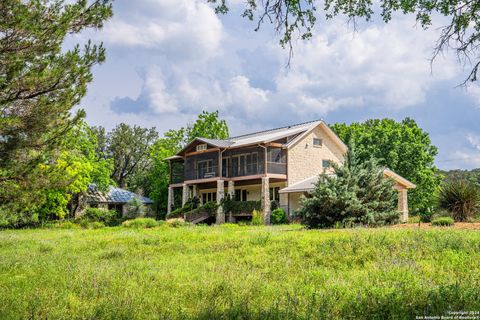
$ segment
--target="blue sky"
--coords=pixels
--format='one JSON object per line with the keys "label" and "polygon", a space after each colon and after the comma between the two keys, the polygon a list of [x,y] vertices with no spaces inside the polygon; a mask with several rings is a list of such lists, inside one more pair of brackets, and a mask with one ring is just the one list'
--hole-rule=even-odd
{"label": "blue sky", "polygon": [[281,48],[271,25],[264,25],[259,32],[254,32],[255,24],[240,17],[242,1],[230,1],[231,13],[225,16],[217,16],[205,0],[118,0],[114,4],[114,16],[101,31],[89,31],[75,37],[73,41],[82,42],[89,38],[97,42],[102,41],[107,49],[107,62],[94,68],[94,80],[81,104],[87,112],[87,121],[91,124],[104,126],[109,129],[121,122],[157,128],[160,133],[192,122],[202,110],[219,110],[222,117],[226,118],[234,135],[251,131],[322,118],[328,123],[362,121],[371,118],[392,118],[400,120],[407,116],[414,118],[431,136],[433,142],[440,149],[436,164],[443,169],[480,167],[480,88],[476,83],[466,88],[457,86],[467,74],[469,67],[458,62],[453,53],[447,53],[437,59],[431,68],[429,60],[441,26],[446,21],[438,16],[434,20],[434,26],[427,30],[417,27],[413,16],[396,16],[387,26],[379,20],[360,24],[355,32],[342,16],[330,22],[320,18],[311,41],[296,41],[293,62],[286,68],[288,51]]}

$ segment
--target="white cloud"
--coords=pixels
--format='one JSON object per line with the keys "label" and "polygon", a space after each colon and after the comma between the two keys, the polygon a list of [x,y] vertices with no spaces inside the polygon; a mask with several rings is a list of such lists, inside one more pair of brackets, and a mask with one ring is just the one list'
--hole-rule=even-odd
{"label": "white cloud", "polygon": [[348,105],[361,107],[366,105],[395,110],[416,105],[425,101],[426,94],[430,87],[439,81],[453,78],[457,67],[452,59],[439,58],[440,62],[433,75],[430,74],[430,64],[428,60],[431,54],[429,47],[436,40],[436,31],[417,30],[411,27],[411,19],[402,18],[385,25],[371,25],[355,33],[349,32],[348,27],[338,22],[328,24],[309,42],[301,43],[296,49],[292,69],[288,72],[279,74],[276,80],[279,92],[290,92],[295,96],[307,101],[306,105],[315,106],[319,113],[326,113],[337,108]]}
{"label": "white cloud", "polygon": [[480,151],[480,136],[470,133],[469,135],[468,133],[466,138],[467,140],[470,144],[473,147],[477,150]]}
{"label": "white cloud", "polygon": [[154,112],[159,114],[166,113],[172,113],[178,111],[178,103],[176,97],[170,94],[161,70],[159,67],[155,67],[147,72],[145,83],[145,91],[148,95],[148,98]]}
{"label": "white cloud", "polygon": [[[197,0],[151,1],[133,1],[133,6],[125,8],[124,11],[119,10],[112,20],[106,23],[104,28],[98,36],[108,44],[128,47],[154,49],[164,53],[172,59],[182,58],[197,59],[214,56],[218,53],[223,32],[221,22],[213,10],[205,2]],[[134,7],[138,4],[139,8]]]}

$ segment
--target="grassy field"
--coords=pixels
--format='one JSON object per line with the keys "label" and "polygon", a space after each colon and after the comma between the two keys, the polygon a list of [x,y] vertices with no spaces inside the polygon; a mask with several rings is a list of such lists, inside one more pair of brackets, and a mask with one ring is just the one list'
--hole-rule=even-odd
{"label": "grassy field", "polygon": [[119,227],[94,230],[63,230],[59,229],[0,231],[0,319],[69,319],[73,318],[92,319],[311,319],[415,319],[415,316],[444,314],[448,311],[480,311],[480,232],[472,230],[434,229],[420,230],[396,228],[312,231],[300,230],[298,226],[254,227],[225,225],[221,227],[191,227],[173,228],[165,226],[146,230],[135,230]]}

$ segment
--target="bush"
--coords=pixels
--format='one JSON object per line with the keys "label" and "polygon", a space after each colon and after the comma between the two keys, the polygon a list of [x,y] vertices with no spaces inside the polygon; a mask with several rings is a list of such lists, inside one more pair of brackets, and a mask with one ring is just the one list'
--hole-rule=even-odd
{"label": "bush", "polygon": [[187,225],[187,224],[183,219],[179,218],[173,218],[175,219],[170,219],[166,220],[166,224],[171,227],[178,228],[176,227],[181,227]]}
{"label": "bush", "polygon": [[279,208],[279,202],[276,200],[271,200],[270,209],[272,212],[277,209]]}
{"label": "bush", "polygon": [[271,214],[271,223],[274,224],[283,224],[288,222],[288,220],[286,214],[284,210],[280,208],[278,208],[274,210],[273,211]]}
{"label": "bush", "polygon": [[258,211],[257,210],[253,210],[252,215],[252,219],[251,224],[254,225],[263,225],[263,218],[262,214]]}
{"label": "bush", "polygon": [[440,190],[438,198],[438,204],[440,208],[447,210],[451,213],[455,221],[466,221],[476,213],[480,205],[480,191],[477,186],[470,182],[461,180],[459,181],[451,181],[443,185]]}
{"label": "bush", "polygon": [[440,217],[432,220],[431,225],[434,226],[450,226],[454,225],[454,220],[450,217]]}
{"label": "bush", "polygon": [[183,217],[184,213],[191,211],[192,209],[190,206],[186,205],[186,206],[178,208],[172,211],[168,214],[166,215],[166,219],[170,219],[179,217]]}
{"label": "bush", "polygon": [[125,220],[122,224],[123,227],[132,228],[152,228],[157,226],[158,224],[156,220],[152,218],[137,218],[135,219]]}
{"label": "bush", "polygon": [[86,220],[89,222],[100,222],[104,224],[105,225],[111,226],[116,225],[119,223],[119,214],[114,210],[110,210],[95,208],[87,208],[85,211],[84,215],[83,215],[78,219],[81,220]]}
{"label": "bush", "polygon": [[147,208],[139,197],[135,196],[126,203],[125,213],[124,218],[129,219],[140,218],[145,217],[147,210]]}
{"label": "bush", "polygon": [[302,208],[298,210],[298,214],[304,224],[311,228],[332,228],[338,221],[347,226],[354,226],[359,225],[376,226],[394,223],[398,221],[399,215],[397,208],[398,195],[394,188],[394,181],[385,178],[382,170],[373,158],[367,161],[363,162],[357,157],[352,146],[346,156],[342,167],[332,162],[335,176],[321,174],[310,196],[302,199]]}
{"label": "bush", "polygon": [[210,216],[215,215],[218,207],[217,203],[213,201],[205,203],[203,206],[196,207],[198,208],[193,209],[191,205],[187,204],[183,207],[172,211],[171,213],[166,215],[166,219],[168,220],[169,219],[182,218],[185,216],[183,215],[195,214],[203,211],[209,213]]}
{"label": "bush", "polygon": [[95,221],[90,223],[89,228],[94,229],[100,229],[105,227],[105,224],[101,222],[97,221]]}
{"label": "bush", "polygon": [[233,200],[228,196],[226,196],[222,204],[225,213],[249,213],[253,211],[253,210],[257,210],[257,211],[261,210],[261,201],[237,201]]}
{"label": "bush", "polygon": [[54,228],[63,229],[77,229],[80,227],[79,225],[67,220],[63,221],[60,221],[54,224],[53,225]]}

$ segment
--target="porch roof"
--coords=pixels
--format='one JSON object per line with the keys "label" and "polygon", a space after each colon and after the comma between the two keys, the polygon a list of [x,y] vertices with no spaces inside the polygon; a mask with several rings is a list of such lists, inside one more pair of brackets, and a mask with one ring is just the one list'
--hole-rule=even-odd
{"label": "porch roof", "polygon": [[[320,175],[315,175],[308,178],[292,184],[280,190],[279,193],[289,193],[308,192],[314,189],[316,181],[317,182]],[[416,188],[416,185],[389,169],[387,168],[383,170],[384,175],[393,179],[399,184],[403,186],[407,189]],[[330,176],[334,176],[334,174],[329,174]]]}

